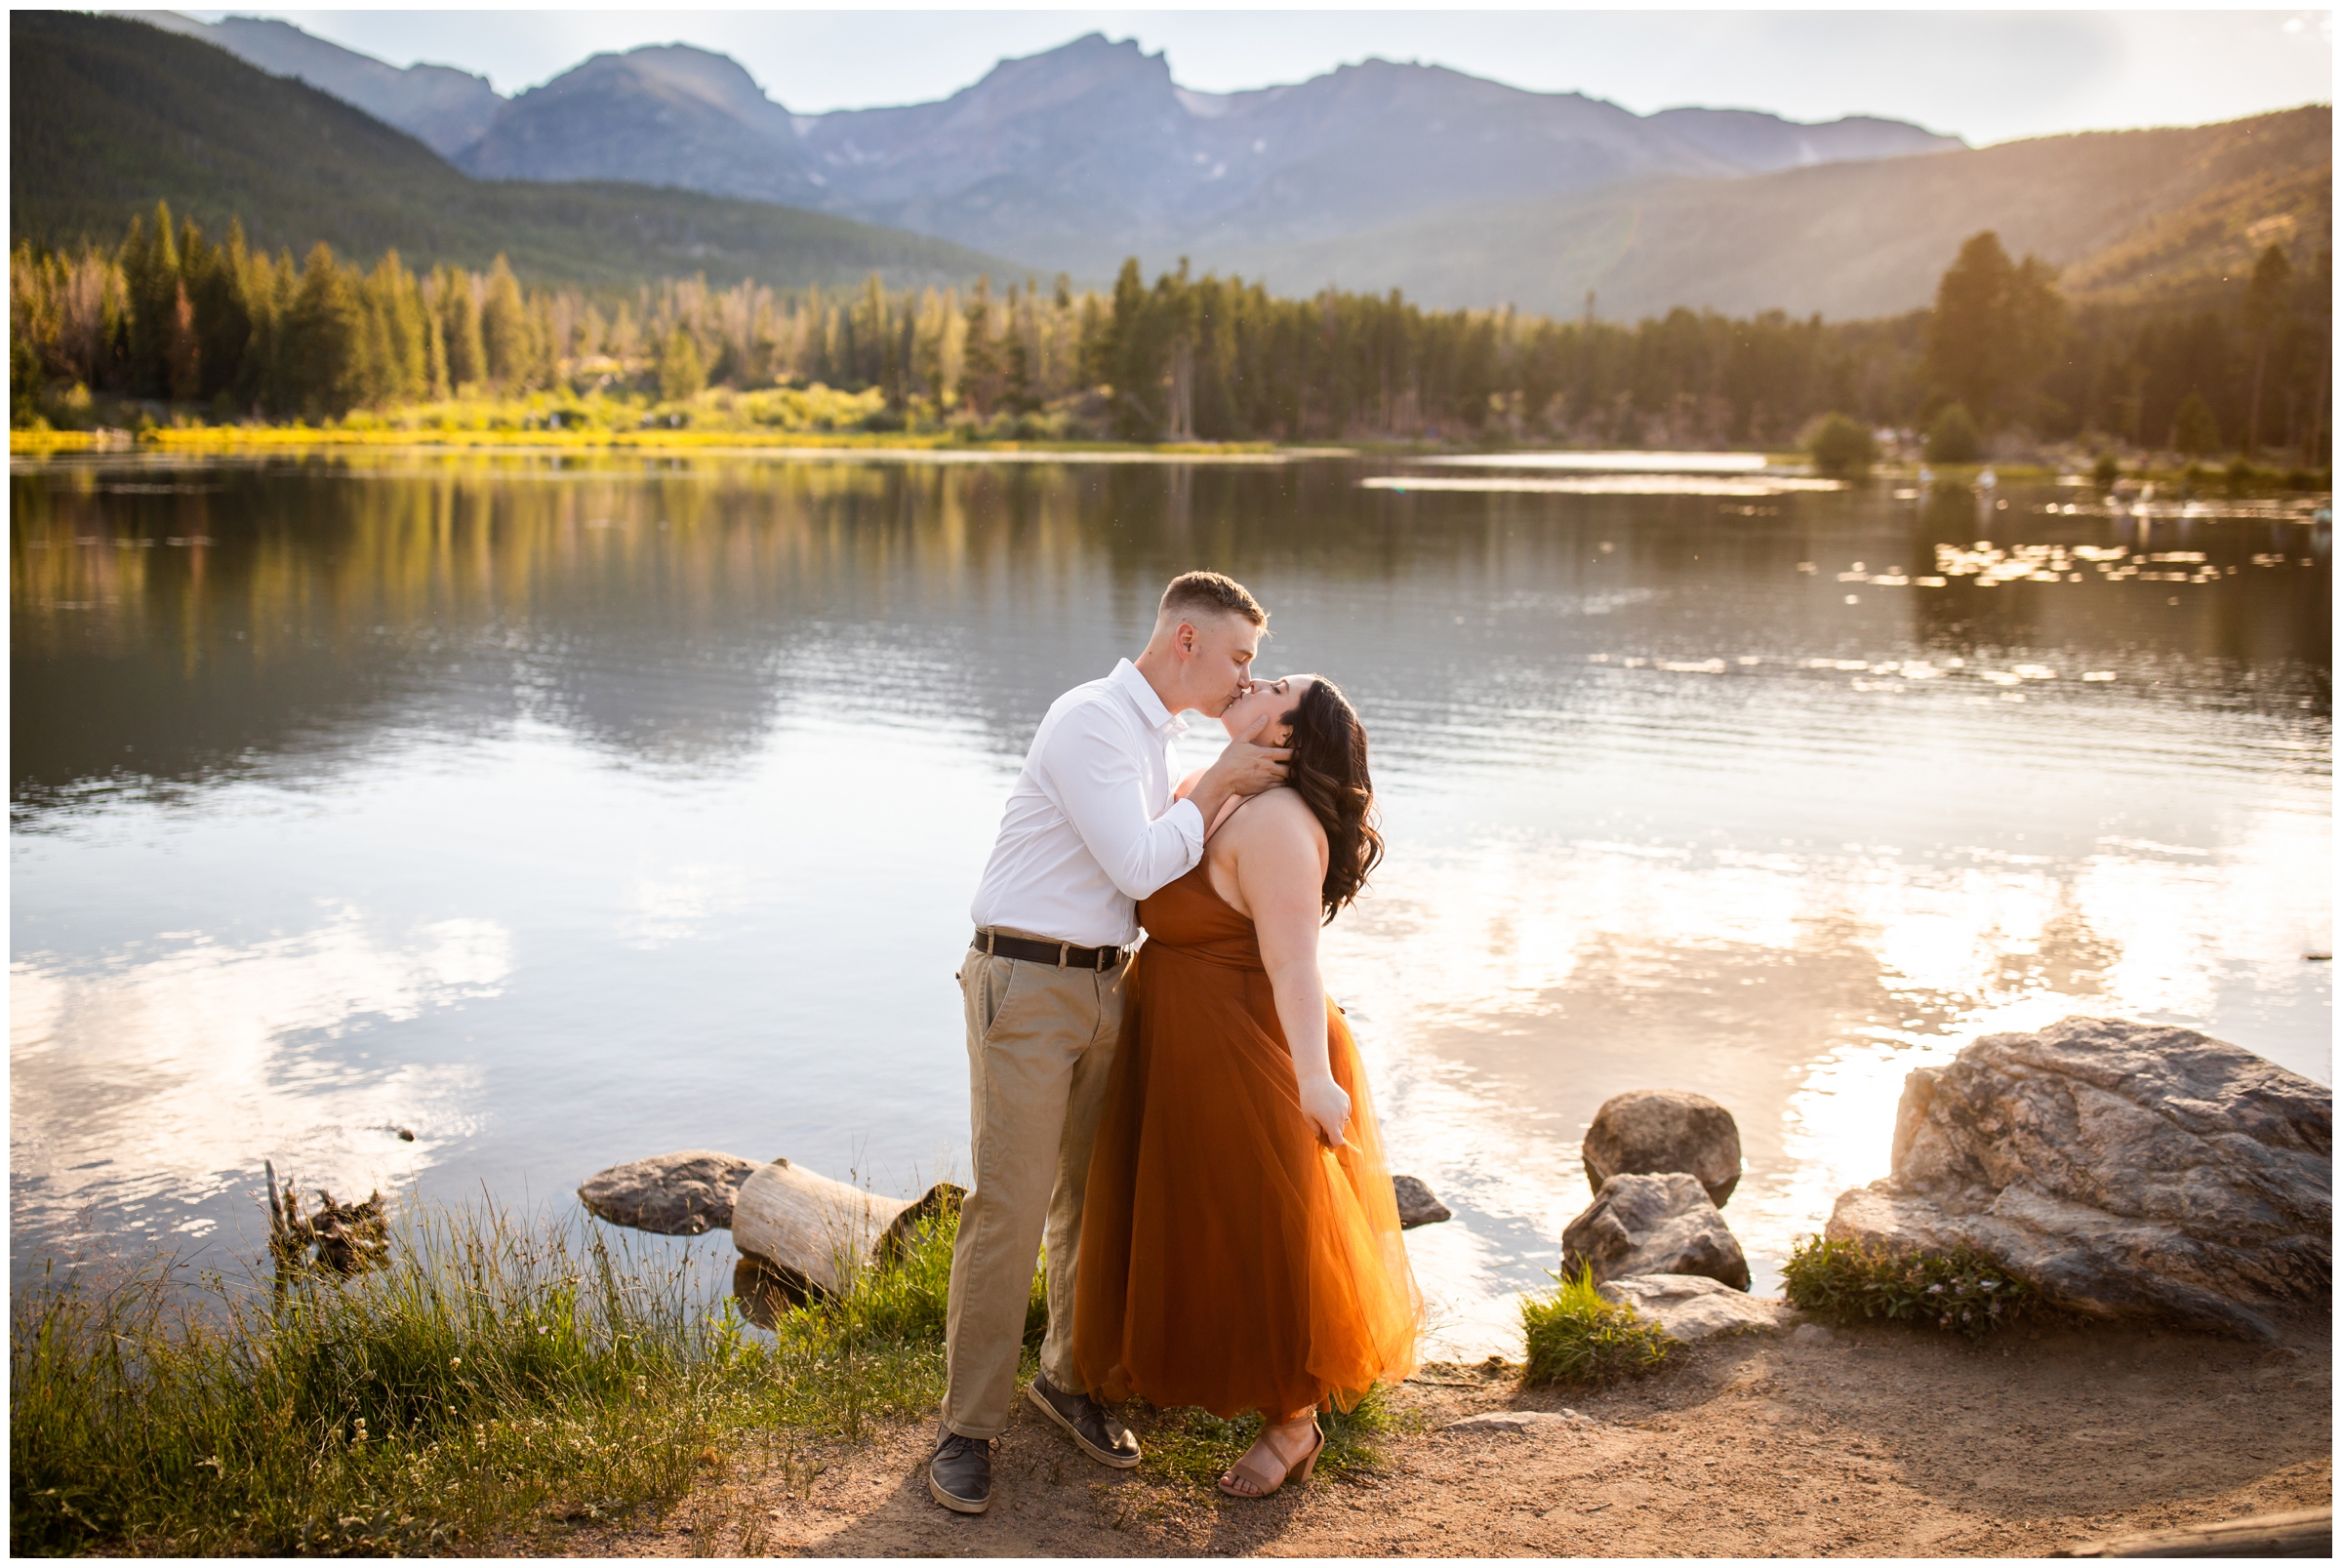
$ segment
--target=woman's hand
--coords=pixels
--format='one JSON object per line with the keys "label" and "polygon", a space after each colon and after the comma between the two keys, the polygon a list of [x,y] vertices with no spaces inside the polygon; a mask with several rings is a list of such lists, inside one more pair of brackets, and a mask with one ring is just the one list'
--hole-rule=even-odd
{"label": "woman's hand", "polygon": [[1312,1123],[1320,1138],[1330,1148],[1345,1147],[1344,1132],[1350,1116],[1351,1098],[1328,1073],[1303,1075],[1299,1080],[1300,1103],[1305,1116]]}

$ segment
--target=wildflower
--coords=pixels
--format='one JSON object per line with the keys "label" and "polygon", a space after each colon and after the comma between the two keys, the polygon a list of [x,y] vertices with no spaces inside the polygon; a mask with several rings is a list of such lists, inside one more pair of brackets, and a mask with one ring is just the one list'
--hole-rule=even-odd
{"label": "wildflower", "polygon": [[1928,1294],[1934,1294],[1938,1295],[1942,1294],[1945,1288],[1941,1282],[1928,1287]]}
{"label": "wildflower", "polygon": [[462,1358],[459,1356],[451,1358],[450,1364],[451,1368],[460,1368],[462,1364]]}

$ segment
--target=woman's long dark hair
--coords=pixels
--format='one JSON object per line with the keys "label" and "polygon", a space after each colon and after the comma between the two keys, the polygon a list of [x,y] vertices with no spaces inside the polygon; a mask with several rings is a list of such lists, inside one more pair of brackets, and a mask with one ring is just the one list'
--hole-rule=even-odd
{"label": "woman's long dark hair", "polygon": [[1320,895],[1326,923],[1354,899],[1384,854],[1384,842],[1375,823],[1375,804],[1368,763],[1368,741],[1361,721],[1337,686],[1322,676],[1315,678],[1284,719],[1292,726],[1287,782],[1312,811],[1327,835],[1329,856]]}

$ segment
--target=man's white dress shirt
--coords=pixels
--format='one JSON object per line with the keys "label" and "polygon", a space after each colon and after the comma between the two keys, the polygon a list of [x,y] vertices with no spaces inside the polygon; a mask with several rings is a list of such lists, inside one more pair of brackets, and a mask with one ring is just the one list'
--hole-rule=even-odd
{"label": "man's white dress shirt", "polygon": [[1195,866],[1201,855],[1205,824],[1192,801],[1171,799],[1176,780],[1172,741],[1188,727],[1168,709],[1127,658],[1107,677],[1080,685],[1057,699],[1043,718],[1007,803],[999,833],[970,911],[978,927],[1005,927],[1082,946],[1126,946],[1138,937],[1135,904]]}

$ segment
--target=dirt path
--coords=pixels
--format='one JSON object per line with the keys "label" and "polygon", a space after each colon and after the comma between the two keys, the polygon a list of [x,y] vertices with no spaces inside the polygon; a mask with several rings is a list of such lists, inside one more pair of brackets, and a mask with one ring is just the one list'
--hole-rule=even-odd
{"label": "dirt path", "polygon": [[[741,1467],[653,1523],[623,1531],[549,1528],[524,1549],[616,1555],[2035,1555],[2098,1536],[2331,1503],[2330,1341],[2324,1322],[2303,1322],[2278,1350],[2178,1335],[2120,1331],[2055,1332],[1982,1350],[1885,1329],[1831,1337],[1748,1337],[1692,1348],[1670,1371],[1643,1383],[1566,1399],[1469,1368],[1431,1366],[1396,1401],[1411,1429],[1388,1439],[1380,1469],[1249,1504],[1227,1501],[1175,1477],[1102,1469],[1026,1408],[996,1453],[994,1508],[982,1518],[951,1516],[928,1500],[922,1475],[931,1430],[901,1428],[866,1445]],[[1573,1408],[1585,1419],[1540,1423],[1524,1433],[1439,1430],[1443,1424],[1479,1412]]]}

